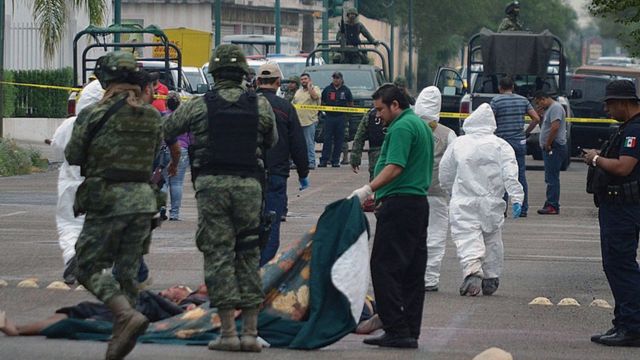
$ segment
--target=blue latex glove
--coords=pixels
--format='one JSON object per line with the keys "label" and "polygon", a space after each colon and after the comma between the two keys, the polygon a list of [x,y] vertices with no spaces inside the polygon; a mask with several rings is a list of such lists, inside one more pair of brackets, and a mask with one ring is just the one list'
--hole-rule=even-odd
{"label": "blue latex glove", "polygon": [[304,177],[306,178],[300,178],[299,181],[299,186],[300,184],[299,190],[302,191],[309,187],[309,182],[308,177]]}
{"label": "blue latex glove", "polygon": [[522,209],[522,205],[519,203],[514,203],[512,206],[512,215],[514,219],[520,217]]}

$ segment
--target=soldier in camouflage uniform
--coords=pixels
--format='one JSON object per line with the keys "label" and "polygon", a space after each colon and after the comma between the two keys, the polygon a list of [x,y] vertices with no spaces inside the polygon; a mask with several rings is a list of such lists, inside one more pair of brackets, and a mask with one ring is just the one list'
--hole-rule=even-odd
{"label": "soldier in camouflage uniform", "polygon": [[[341,21],[340,28],[336,36],[336,40],[340,42],[342,47],[353,47],[358,48],[361,44],[360,36],[361,34],[365,37],[367,41],[376,45],[380,44],[370,33],[365,26],[358,19],[358,12],[356,8],[349,8],[346,13],[347,17],[347,22]],[[366,52],[358,51],[344,52],[342,63],[353,64],[368,64],[369,62]]]}
{"label": "soldier in camouflage uniform", "polygon": [[[161,144],[161,115],[143,99],[151,97],[153,92],[148,75],[138,69],[132,53],[117,51],[108,54],[98,60],[96,72],[106,93],[101,101],[82,110],[75,123],[71,138],[65,150],[65,156],[70,164],[80,166],[85,179],[78,189],[73,212],[80,213],[86,212],[86,220],[76,245],[78,281],[112,310],[115,319],[112,338],[107,351],[106,359],[122,359],[134,348],[137,337],[145,331],[148,325],[148,319],[133,308],[137,294],[136,276],[142,255],[149,244],[152,218],[159,208],[154,188],[149,184],[153,159]],[[117,279],[104,270],[114,266],[119,275]]]}
{"label": "soldier in camouflage uniform", "polygon": [[[260,250],[258,240],[265,170],[264,163],[265,150],[277,144],[278,138],[274,112],[265,97],[254,92],[247,92],[241,81],[248,72],[248,66],[242,50],[237,45],[221,45],[213,52],[209,69],[215,81],[215,87],[203,97],[197,97],[183,104],[165,121],[164,130],[168,143],[179,134],[191,131],[194,140],[189,149],[190,160],[199,216],[196,243],[204,258],[205,282],[208,288],[211,306],[217,307],[221,320],[221,336],[209,344],[209,349],[232,351],[262,351],[257,339],[257,319],[259,306],[264,298],[259,271]],[[242,309],[244,324],[242,338],[238,338],[234,317],[235,309]]]}
{"label": "soldier in camouflage uniform", "polygon": [[284,99],[290,102],[292,102],[295,95],[297,91],[300,87],[300,77],[296,76],[291,76],[287,85],[287,89],[284,94]]}
{"label": "soldier in camouflage uniform", "polygon": [[498,32],[511,31],[520,31],[524,30],[524,26],[522,22],[519,18],[520,9],[520,5],[518,1],[513,1],[506,6],[505,11],[507,17],[504,18],[498,28]]}
{"label": "soldier in camouflage uniform", "polygon": [[373,108],[366,114],[365,114],[360,122],[354,138],[350,160],[351,167],[355,173],[357,173],[361,164],[361,157],[365,141],[369,141],[369,151],[368,153],[370,182],[374,178],[373,174],[375,167],[384,138],[385,134],[384,129],[384,125],[378,116],[375,108]]}

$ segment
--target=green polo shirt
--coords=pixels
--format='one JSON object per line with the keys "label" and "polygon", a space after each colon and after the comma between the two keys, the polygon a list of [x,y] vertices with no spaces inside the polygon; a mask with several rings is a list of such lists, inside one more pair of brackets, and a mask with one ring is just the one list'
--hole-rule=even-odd
{"label": "green polo shirt", "polygon": [[375,169],[375,177],[379,174],[386,165],[393,164],[403,167],[402,173],[390,183],[377,190],[375,196],[377,200],[392,195],[407,195],[426,196],[428,188],[431,182],[433,166],[433,138],[431,130],[411,109],[406,109],[392,122],[388,128]]}

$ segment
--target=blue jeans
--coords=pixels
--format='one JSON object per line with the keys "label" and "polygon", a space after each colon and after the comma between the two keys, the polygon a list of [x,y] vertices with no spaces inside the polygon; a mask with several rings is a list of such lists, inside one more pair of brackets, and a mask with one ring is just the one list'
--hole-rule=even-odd
{"label": "blue jeans", "polygon": [[309,168],[316,168],[315,147],[315,135],[317,123],[312,124],[307,126],[303,126],[302,128],[307,147],[307,151],[308,157]]}
{"label": "blue jeans", "polygon": [[[524,199],[522,205],[522,213],[527,215],[528,211],[528,184],[526,178],[526,166],[525,161],[526,151],[526,144],[521,144],[519,140],[505,139],[511,146],[514,150],[518,166],[518,182],[522,185],[524,193]],[[504,199],[508,204],[508,194],[505,193]]]}
{"label": "blue jeans", "polygon": [[269,175],[266,197],[265,212],[272,211],[276,213],[275,219],[271,226],[271,231],[269,240],[265,247],[261,253],[260,266],[262,266],[275,257],[279,247],[279,241],[281,217],[284,213],[286,206],[287,182],[287,178],[283,176],[273,175]]}
{"label": "blue jeans", "polygon": [[183,192],[183,187],[186,171],[189,166],[188,150],[185,148],[181,148],[181,153],[176,175],[168,177],[168,182],[171,208],[168,216],[172,219],[179,219],[179,214]]}
{"label": "blue jeans", "polygon": [[640,332],[640,271],[636,257],[638,246],[638,232],[640,228],[640,205],[619,205],[600,202],[599,214],[600,232],[603,268],[615,301],[613,326],[634,332]]}
{"label": "blue jeans", "polygon": [[326,116],[324,120],[323,129],[324,135],[322,153],[320,160],[321,165],[330,162],[335,165],[340,163],[340,157],[344,140],[345,130],[345,124],[346,120],[345,116]]}
{"label": "blue jeans", "polygon": [[543,148],[542,152],[544,164],[546,189],[546,201],[544,206],[551,205],[558,211],[560,208],[559,200],[560,194],[560,169],[564,158],[565,158],[567,149],[566,145],[560,145],[554,142],[552,146],[552,153],[550,156]]}

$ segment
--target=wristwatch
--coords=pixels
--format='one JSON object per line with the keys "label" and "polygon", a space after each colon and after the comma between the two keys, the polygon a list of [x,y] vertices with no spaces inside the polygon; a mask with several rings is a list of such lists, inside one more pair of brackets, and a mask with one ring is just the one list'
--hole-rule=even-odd
{"label": "wristwatch", "polygon": [[593,167],[597,167],[597,160],[599,157],[599,155],[595,155],[593,159],[592,160],[592,165]]}

